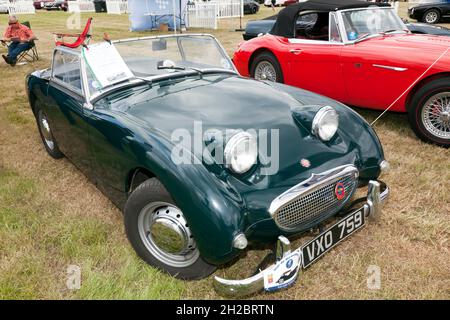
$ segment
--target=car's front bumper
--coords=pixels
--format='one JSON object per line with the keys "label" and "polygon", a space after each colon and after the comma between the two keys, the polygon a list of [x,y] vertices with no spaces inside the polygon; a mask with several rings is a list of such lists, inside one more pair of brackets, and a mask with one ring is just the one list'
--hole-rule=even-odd
{"label": "car's front bumper", "polygon": [[[294,280],[289,282],[287,285],[291,285],[296,278],[299,270],[306,268],[301,257],[302,247],[298,248],[292,252],[290,248],[290,241],[281,235],[278,239],[276,257],[276,262],[268,268],[249,278],[241,280],[228,280],[216,276],[214,279],[214,288],[219,295],[230,297],[241,297],[256,293],[266,288],[265,283],[265,274],[280,267],[285,261],[286,257],[298,256],[298,265],[295,271],[295,265],[292,269],[296,274],[289,278]],[[376,181],[370,181],[367,196],[363,205],[364,215],[374,222],[381,216],[383,204],[387,201],[389,194],[389,188],[383,183]],[[286,286],[279,286],[281,288]]]}

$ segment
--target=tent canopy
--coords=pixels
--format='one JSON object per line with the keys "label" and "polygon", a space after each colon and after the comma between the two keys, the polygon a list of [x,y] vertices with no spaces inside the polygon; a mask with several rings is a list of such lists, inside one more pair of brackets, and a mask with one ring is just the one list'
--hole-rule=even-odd
{"label": "tent canopy", "polygon": [[[131,31],[140,31],[158,28],[160,24],[164,23],[169,25],[169,28],[174,28],[174,14],[177,28],[184,24],[185,16],[185,12],[188,0],[128,0],[128,8],[131,27]],[[172,6],[175,1],[175,8]]]}

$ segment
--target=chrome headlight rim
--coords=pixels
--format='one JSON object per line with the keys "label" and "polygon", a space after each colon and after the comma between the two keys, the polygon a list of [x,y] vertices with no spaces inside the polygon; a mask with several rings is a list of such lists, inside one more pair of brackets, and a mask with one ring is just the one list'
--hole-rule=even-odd
{"label": "chrome headlight rim", "polygon": [[[312,133],[323,141],[327,142],[331,140],[336,134],[339,127],[339,115],[333,107],[329,106],[325,106],[320,108],[314,117],[312,124]],[[331,116],[336,122],[336,126],[333,133],[326,135],[323,131],[323,125],[325,120]]]}
{"label": "chrome headlight rim", "polygon": [[[244,131],[240,131],[231,137],[226,144],[224,151],[224,155],[225,167],[232,171],[234,173],[239,175],[247,173],[257,162],[258,155],[257,146],[257,141],[255,137],[249,133]],[[237,155],[235,158],[235,153],[240,150],[236,150],[243,144],[248,142],[250,146],[250,151],[254,153],[250,155],[250,161],[243,167],[238,167],[238,162],[243,160],[237,158],[243,155]]]}

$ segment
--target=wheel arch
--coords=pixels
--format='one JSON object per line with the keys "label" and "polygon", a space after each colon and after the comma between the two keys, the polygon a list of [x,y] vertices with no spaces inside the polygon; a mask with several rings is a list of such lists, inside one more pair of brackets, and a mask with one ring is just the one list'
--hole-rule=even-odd
{"label": "wheel arch", "polygon": [[242,213],[243,200],[230,193],[229,186],[218,181],[204,165],[178,165],[171,160],[171,153],[162,147],[154,149],[146,154],[146,160],[138,163],[125,172],[124,183],[127,191],[125,196],[128,198],[133,189],[149,178],[157,178],[166,189],[185,216],[197,241],[198,246],[203,258],[209,263],[218,265],[228,262],[240,253],[232,247],[232,240],[236,233],[244,230],[245,217]]}
{"label": "wheel arch", "polygon": [[36,109],[35,111],[36,107],[37,99],[36,94],[31,91],[30,93],[29,91],[29,103],[32,111],[35,116],[36,114]]}
{"label": "wheel arch", "polygon": [[450,77],[450,72],[442,72],[434,74],[433,74],[419,81],[410,91],[407,96],[405,103],[405,108],[407,112],[408,112],[411,107],[411,101],[416,92],[425,85],[432,81],[443,78],[448,77]]}
{"label": "wheel arch", "polygon": [[136,167],[129,171],[126,181],[126,187],[127,193],[128,195],[132,193],[140,184],[147,180],[156,176],[154,173],[147,169],[143,167]]}
{"label": "wheel arch", "polygon": [[423,11],[423,15],[425,15],[428,11],[432,10],[436,10],[437,11],[441,14],[442,14],[442,9],[438,7],[433,7],[435,6],[428,8]]}
{"label": "wheel arch", "polygon": [[251,74],[251,67],[255,58],[260,54],[264,52],[267,52],[271,54],[279,61],[279,60],[275,53],[270,49],[266,47],[261,47],[263,48],[259,48],[252,53],[249,59],[249,62],[247,67],[248,69],[248,73]]}

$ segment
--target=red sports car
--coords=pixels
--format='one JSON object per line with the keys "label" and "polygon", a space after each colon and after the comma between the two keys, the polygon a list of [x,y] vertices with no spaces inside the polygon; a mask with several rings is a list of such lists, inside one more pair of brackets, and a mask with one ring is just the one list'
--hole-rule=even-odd
{"label": "red sports car", "polygon": [[407,112],[410,124],[416,134],[425,141],[448,147],[450,146],[450,39],[447,37],[411,34],[393,8],[383,3],[371,3],[354,0],[312,0],[289,6],[281,11],[273,28],[269,33],[240,44],[232,59],[241,75],[263,80],[276,81],[299,87],[325,95],[350,105],[380,110],[389,110],[399,112]]}

